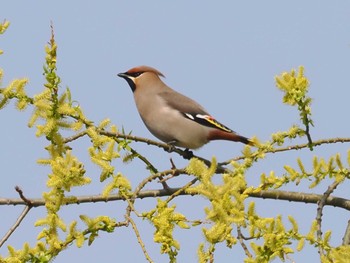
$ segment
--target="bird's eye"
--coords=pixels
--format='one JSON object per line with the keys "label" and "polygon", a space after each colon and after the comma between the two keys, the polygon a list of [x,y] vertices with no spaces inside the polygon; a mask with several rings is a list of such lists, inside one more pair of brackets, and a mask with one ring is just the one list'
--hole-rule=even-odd
{"label": "bird's eye", "polygon": [[140,76],[143,72],[137,72],[130,74],[132,77],[136,77]]}

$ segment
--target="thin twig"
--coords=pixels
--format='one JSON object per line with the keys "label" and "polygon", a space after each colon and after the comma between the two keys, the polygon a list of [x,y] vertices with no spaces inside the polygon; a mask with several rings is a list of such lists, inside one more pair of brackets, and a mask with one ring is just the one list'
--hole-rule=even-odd
{"label": "thin twig", "polygon": [[[157,174],[159,173],[157,168],[156,170],[155,166],[147,159],[147,158],[140,154],[135,150],[132,148],[130,148],[131,153],[138,157],[138,159],[139,159],[146,164],[148,171],[149,169],[152,173]],[[161,177],[157,177],[160,179],[160,183],[161,183],[164,189],[166,189],[170,188],[164,180],[163,182]]]}
{"label": "thin twig", "polygon": [[310,132],[310,124],[313,125],[313,123],[311,119],[310,118],[310,114],[306,113],[309,111],[305,108],[307,108],[309,103],[307,103],[308,98],[303,97],[298,103],[299,107],[300,115],[302,119],[302,122],[305,126],[305,131],[308,141],[308,146],[311,151],[313,151],[313,144]]}
{"label": "thin twig", "polygon": [[[158,173],[158,169],[155,168],[155,167],[147,158],[140,154],[134,149],[130,147],[130,152],[139,159],[146,164],[148,171],[149,169],[152,173],[156,174]],[[102,130],[98,130],[99,133],[105,136],[111,137],[112,138],[117,142],[119,143],[121,141],[117,140],[120,138],[127,139],[131,140],[130,137],[136,138],[136,141],[142,138],[138,137],[122,134],[111,132],[106,131]],[[162,178],[159,177],[161,183],[164,189],[166,189],[170,188],[165,181],[161,181]]]}
{"label": "thin twig", "polygon": [[27,199],[24,195],[22,190],[21,190],[19,186],[16,186],[15,188],[16,192],[18,192],[20,197],[27,205],[27,206],[31,207],[32,205],[31,201]]}
{"label": "thin twig", "polygon": [[241,231],[241,227],[239,226],[237,227],[238,239],[247,257],[252,258],[252,255],[245,244],[244,241],[243,235]]}
{"label": "thin twig", "polygon": [[188,188],[194,184],[198,181],[198,178],[195,178],[188,183],[172,194],[168,197],[166,201],[168,202],[166,203],[168,203],[176,197],[180,195],[185,192],[187,188]]}
{"label": "thin twig", "polygon": [[[165,182],[171,179],[172,178],[179,176],[181,174],[177,168],[173,166],[173,167],[170,169],[174,172],[170,174],[171,175],[167,177],[163,176],[162,177],[159,182]],[[183,169],[180,170],[183,171]]]}
{"label": "thin twig", "polygon": [[[294,150],[298,150],[309,147],[309,143],[304,143],[306,144],[301,144],[290,146],[273,149],[269,150],[263,153],[273,153],[289,151]],[[349,142],[350,142],[350,138],[331,138],[333,139],[328,139],[313,141],[313,145],[314,147],[319,146],[326,144],[342,143]],[[241,156],[222,162],[220,162],[219,165],[226,165],[232,162],[233,161],[237,161],[242,160],[246,158],[245,156]]]}
{"label": "thin twig", "polygon": [[[327,198],[328,198],[335,189],[340,183],[342,181],[335,181],[330,185],[324,193],[322,197],[317,204],[318,204],[317,211],[316,219],[317,225],[317,237],[318,241],[321,241],[322,237],[322,227],[321,229],[322,221],[323,209],[326,203]],[[324,253],[323,247],[321,245],[317,247],[320,255],[323,255]]]}
{"label": "thin twig", "polygon": [[308,146],[311,151],[313,150],[313,144],[311,136],[309,129],[310,129],[309,125],[309,121],[307,121],[305,125],[306,129],[305,131],[308,141]]}
{"label": "thin twig", "polygon": [[[136,214],[136,209],[135,211],[134,206],[135,199],[137,199],[140,194],[141,190],[149,183],[154,180],[158,178],[161,180],[165,175],[172,174],[179,174],[186,171],[183,169],[176,169],[174,170],[168,170],[164,171],[161,173],[157,173],[150,176],[144,179],[136,188],[131,198],[126,200],[128,203],[128,207],[127,207],[125,216],[130,218],[131,212],[133,210]],[[162,182],[163,186],[163,191],[167,192],[172,190],[168,187],[164,187],[164,183],[167,186],[166,182]]]}
{"label": "thin twig", "polygon": [[24,218],[28,213],[29,211],[32,207],[27,205],[22,212],[14,224],[5,235],[0,241],[0,247],[2,247],[2,246],[8,239],[18,227]]}
{"label": "thin twig", "polygon": [[[76,237],[74,236],[69,236],[61,245],[63,249],[67,248],[70,245],[76,240]],[[129,223],[125,220],[124,221],[118,222],[112,225],[115,227],[128,227]],[[86,230],[82,231],[82,235],[85,236],[91,233],[93,231],[90,229],[84,229]]]}
{"label": "thin twig", "polygon": [[[107,131],[95,128],[102,135],[109,137],[113,139],[118,143],[120,143],[119,137],[120,138],[130,140],[135,139],[135,141],[144,140],[144,138],[129,135],[112,132]],[[151,171],[152,173],[156,174],[158,173],[158,169],[145,157],[129,146],[129,150],[131,154],[135,156],[139,159],[145,164],[146,164],[147,169]],[[167,184],[166,182],[161,181],[161,183],[164,189],[166,189],[170,188]]]}
{"label": "thin twig", "polygon": [[130,148],[131,153],[139,158],[140,160],[146,164],[147,169],[151,171],[153,173],[158,173],[158,169],[156,169],[154,165],[145,157],[140,154],[135,150],[132,148]]}
{"label": "thin twig", "polygon": [[[154,173],[158,173],[158,171],[152,163],[145,157],[139,153],[134,149],[129,146],[130,148],[130,152],[139,159],[146,164],[147,169]],[[103,130],[96,128],[96,131],[102,135],[109,137],[113,139],[118,143],[122,142],[118,139],[120,138],[125,139],[131,139],[127,137],[131,136],[129,135],[122,136],[118,133],[116,133]]]}
{"label": "thin twig", "polygon": [[172,158],[170,158],[171,168],[172,169],[176,169],[176,166]]}
{"label": "thin twig", "polygon": [[[138,196],[140,192],[145,186],[148,183],[158,178],[161,178],[169,174],[184,174],[186,173],[185,169],[178,169],[174,170],[167,170],[160,173],[155,174],[148,177],[143,180],[137,187],[134,192],[133,198],[138,198]],[[170,191],[174,188],[168,188],[166,189],[162,189],[165,191]],[[175,187],[174,189],[176,189]]]}
{"label": "thin twig", "polygon": [[[317,204],[324,195],[318,194],[314,194],[298,192],[291,191],[271,190],[266,190],[256,193],[249,193],[250,198],[251,197],[267,199],[282,200],[295,202],[310,203]],[[350,211],[350,200],[338,197],[330,196],[325,200],[325,205],[330,206],[338,207]]]}
{"label": "thin twig", "polygon": [[215,244],[214,245],[213,243],[209,249],[209,261],[210,263],[214,263],[214,256],[215,248]]}
{"label": "thin twig", "polygon": [[137,238],[138,242],[139,243],[144,254],[148,262],[152,263],[154,262],[150,257],[145,247],[145,245],[141,238],[140,234],[136,225],[136,224],[132,218],[128,215],[127,217],[126,215],[126,220],[129,221],[132,226],[132,227]]}
{"label": "thin twig", "polygon": [[24,209],[14,224],[8,231],[5,235],[0,241],[0,247],[2,247],[2,246],[14,232],[18,227],[22,221],[28,213],[33,206],[31,201],[24,196],[23,191],[18,187],[20,186],[16,186],[15,189],[18,192],[21,199],[26,205]]}
{"label": "thin twig", "polygon": [[85,130],[72,136],[68,137],[63,140],[63,143],[68,143],[73,141],[77,139],[86,135],[87,135],[87,131]]}
{"label": "thin twig", "polygon": [[348,222],[346,230],[344,234],[342,245],[346,246],[350,245],[350,220],[348,220]]}

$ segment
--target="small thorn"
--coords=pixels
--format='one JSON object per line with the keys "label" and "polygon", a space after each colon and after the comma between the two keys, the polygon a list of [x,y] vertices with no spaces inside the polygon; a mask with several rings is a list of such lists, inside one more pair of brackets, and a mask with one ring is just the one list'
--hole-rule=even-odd
{"label": "small thorn", "polygon": [[176,169],[176,167],[174,163],[172,158],[170,158],[170,162],[172,167],[170,168],[172,169]]}

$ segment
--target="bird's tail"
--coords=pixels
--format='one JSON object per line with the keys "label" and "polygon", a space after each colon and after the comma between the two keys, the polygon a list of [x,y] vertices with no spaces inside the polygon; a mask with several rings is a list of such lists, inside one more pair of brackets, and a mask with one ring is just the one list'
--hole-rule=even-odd
{"label": "bird's tail", "polygon": [[256,146],[256,144],[252,140],[245,137],[237,134],[237,139],[236,137],[237,141],[238,141],[251,146]]}
{"label": "bird's tail", "polygon": [[252,146],[256,146],[256,143],[252,140],[238,134],[232,131],[233,132],[227,132],[217,129],[210,131],[208,138],[209,142],[211,140],[227,140],[232,141],[239,142]]}

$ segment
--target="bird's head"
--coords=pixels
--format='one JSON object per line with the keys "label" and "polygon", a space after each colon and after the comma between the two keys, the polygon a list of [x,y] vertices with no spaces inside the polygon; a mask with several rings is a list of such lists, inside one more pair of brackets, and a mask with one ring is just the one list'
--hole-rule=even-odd
{"label": "bird's head", "polygon": [[155,69],[151,67],[147,66],[140,66],[130,69],[123,73],[119,73],[118,76],[125,79],[127,81],[133,92],[135,91],[137,86],[139,86],[142,82],[146,83],[148,82],[149,83],[153,80],[160,80],[160,77],[165,77],[162,73]]}

